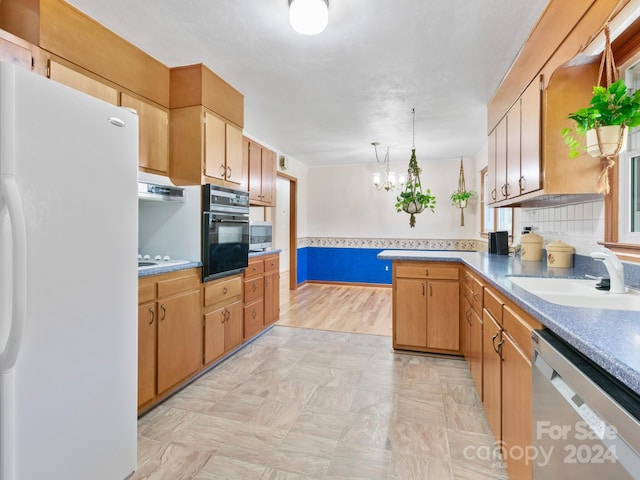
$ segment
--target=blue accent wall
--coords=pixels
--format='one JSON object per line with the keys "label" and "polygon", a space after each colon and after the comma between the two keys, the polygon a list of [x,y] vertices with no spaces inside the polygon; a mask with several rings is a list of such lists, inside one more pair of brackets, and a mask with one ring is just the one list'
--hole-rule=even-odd
{"label": "blue accent wall", "polygon": [[390,260],[378,260],[376,255],[384,249],[348,248],[305,247],[298,249],[298,284],[308,280],[313,281],[342,282],[357,283],[392,284],[392,269]]}

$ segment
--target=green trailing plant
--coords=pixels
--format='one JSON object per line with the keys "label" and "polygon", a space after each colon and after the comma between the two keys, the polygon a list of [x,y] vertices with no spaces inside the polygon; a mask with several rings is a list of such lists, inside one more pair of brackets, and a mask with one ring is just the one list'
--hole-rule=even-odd
{"label": "green trailing plant", "polygon": [[450,198],[452,203],[453,204],[457,206],[469,200],[475,193],[476,192],[470,191],[455,191],[451,196]]}
{"label": "green trailing plant", "polygon": [[408,177],[404,191],[397,196],[395,206],[398,212],[405,212],[410,214],[410,227],[413,228],[416,222],[415,215],[428,208],[434,213],[436,202],[436,197],[432,195],[428,188],[423,194],[420,178],[421,170],[418,165],[415,153],[415,149],[413,147],[408,170]]}
{"label": "green trailing plant", "polygon": [[585,151],[580,141],[575,138],[575,134],[585,136],[587,131],[599,127],[617,125],[625,126],[629,128],[640,126],[640,89],[632,93],[627,88],[623,80],[618,80],[608,87],[598,86],[593,87],[593,96],[589,106],[578,110],[567,117],[575,122],[574,128],[563,128],[562,133],[565,143],[569,148],[569,158],[575,158]]}

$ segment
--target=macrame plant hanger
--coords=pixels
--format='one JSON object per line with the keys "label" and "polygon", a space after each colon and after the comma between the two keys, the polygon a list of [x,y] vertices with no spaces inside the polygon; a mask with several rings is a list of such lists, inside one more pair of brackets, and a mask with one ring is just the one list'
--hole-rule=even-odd
{"label": "macrame plant hanger", "polygon": [[[613,55],[610,39],[610,33],[608,24],[604,25],[605,47],[602,56],[598,77],[598,87],[604,79],[606,83],[605,87],[608,89],[612,83],[615,83],[619,78]],[[623,146],[623,139],[624,129],[620,128],[618,143],[614,153],[600,157],[602,166],[598,181],[598,192],[608,196],[610,191],[609,172],[615,165],[615,161]],[[602,142],[600,136],[600,130],[596,128],[596,135],[600,151],[603,151]]]}
{"label": "macrame plant hanger", "polygon": [[[462,193],[466,192],[464,173],[463,162],[463,158],[461,157],[459,174],[458,185],[456,193]],[[460,208],[461,215],[460,222],[460,226],[463,227],[464,225],[464,208],[466,208],[467,202],[466,200],[459,200],[454,203],[456,203],[456,207]]]}

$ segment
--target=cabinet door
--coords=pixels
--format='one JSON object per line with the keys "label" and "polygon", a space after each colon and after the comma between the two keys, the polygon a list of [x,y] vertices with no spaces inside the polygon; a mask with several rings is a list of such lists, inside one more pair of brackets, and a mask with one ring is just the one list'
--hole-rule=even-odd
{"label": "cabinet door", "polygon": [[186,294],[158,301],[158,371],[157,376],[159,394],[178,383],[200,368],[202,356],[202,321],[199,290]]}
{"label": "cabinet door", "polygon": [[[472,309],[471,305],[466,295],[462,297],[463,310],[462,314],[461,325],[460,338],[461,350],[470,370],[471,368],[471,350],[470,346],[471,334],[471,327],[472,323],[470,318]],[[465,291],[468,289],[465,285]]]}
{"label": "cabinet door", "polygon": [[278,320],[279,316],[279,272],[273,272],[275,273],[265,274],[264,281],[264,326],[268,326]]}
{"label": "cabinet door", "polygon": [[225,154],[225,122],[219,118],[205,111],[205,147],[204,172],[206,176],[219,179],[224,180],[226,175]]}
{"label": "cabinet door", "polygon": [[488,153],[487,190],[487,200],[489,204],[496,202],[498,198],[497,193],[496,164],[496,151],[497,127],[489,134],[488,141]]}
{"label": "cabinet door", "polygon": [[256,202],[260,202],[262,198],[262,148],[254,142],[249,142],[248,147],[249,151],[248,153],[249,185],[250,201]]}
{"label": "cabinet door", "polygon": [[268,206],[275,206],[275,199],[274,194],[276,187],[276,153],[267,149],[262,149],[262,176],[261,181],[262,201]]}
{"label": "cabinet door", "polygon": [[235,126],[227,123],[225,126],[226,163],[226,180],[238,184],[242,182],[243,161],[242,148],[242,130]]}
{"label": "cabinet door", "polygon": [[156,315],[154,302],[149,302],[138,306],[138,407],[148,402],[154,398],[156,391],[155,379],[156,377]]}
{"label": "cabinet door", "polygon": [[496,197],[498,201],[503,200],[508,197],[506,195],[507,171],[507,118],[505,117],[498,125],[495,130],[496,134]]}
{"label": "cabinet door", "polygon": [[428,281],[428,287],[427,310],[427,348],[459,351],[460,347],[459,326],[459,282],[437,281]]}
{"label": "cabinet door", "polygon": [[426,280],[418,279],[397,278],[395,288],[395,297],[394,306],[395,310],[394,321],[394,347],[398,345],[403,346],[411,346],[425,348],[427,345],[427,321]]}
{"label": "cabinet door", "polygon": [[22,47],[0,37],[0,61],[12,63],[28,70],[31,70],[31,62],[32,58],[31,53],[28,49]]}
{"label": "cabinet door", "polygon": [[225,353],[225,323],[229,314],[229,310],[225,306],[208,313],[204,317],[204,352],[203,359],[205,364],[208,364]]}
{"label": "cabinet door", "polygon": [[139,152],[138,165],[143,168],[164,174],[168,174],[169,164],[169,115],[168,111],[158,106],[131,96],[123,92],[121,95],[121,105],[127,107],[135,109],[137,111],[139,119]]}
{"label": "cabinet door", "polygon": [[248,339],[254,336],[264,328],[264,300],[261,298],[248,304],[244,308],[244,339]]}
{"label": "cabinet door", "polygon": [[469,345],[471,361],[470,362],[470,371],[480,399],[482,400],[483,396],[483,321],[472,308],[470,316],[470,334]]}
{"label": "cabinet door", "polygon": [[520,195],[519,181],[521,173],[521,153],[520,149],[521,127],[521,103],[520,98],[510,109],[507,116],[507,177],[505,191],[507,197],[512,198]]}
{"label": "cabinet door", "polygon": [[[530,361],[509,336],[505,334],[502,349],[503,360],[502,367],[502,373],[503,383],[505,387],[502,391],[502,440],[507,451],[517,451],[514,447],[524,449],[531,444],[532,438],[532,371]],[[531,462],[526,462],[523,455],[521,459],[516,456],[507,460],[507,466],[509,477],[525,480],[532,478],[532,467]]]}
{"label": "cabinet door", "polygon": [[541,141],[541,97],[542,93],[540,88],[541,82],[536,78],[525,91],[521,98],[521,173],[520,186],[522,194],[541,189],[541,149],[540,145]]}
{"label": "cabinet door", "polygon": [[501,440],[501,386],[502,388],[501,365],[502,361],[500,356],[496,350],[502,340],[501,335],[501,328],[488,312],[485,309],[483,319],[483,403],[488,422],[494,435],[497,440]]}
{"label": "cabinet door", "polygon": [[53,60],[49,60],[49,78],[63,84],[114,105],[118,105],[118,91],[114,88],[79,72],[57,62]]}
{"label": "cabinet door", "polygon": [[225,330],[224,334],[225,338],[225,353],[235,348],[241,344],[243,340],[243,306],[242,302],[234,302],[226,307],[228,310],[228,318],[225,324]]}

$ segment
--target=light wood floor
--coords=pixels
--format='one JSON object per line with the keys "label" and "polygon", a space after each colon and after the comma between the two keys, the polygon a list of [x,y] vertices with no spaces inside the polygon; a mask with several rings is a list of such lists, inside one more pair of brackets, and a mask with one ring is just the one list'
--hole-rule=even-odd
{"label": "light wood floor", "polygon": [[388,336],[392,335],[392,289],[388,287],[374,287],[308,283],[292,291],[288,289],[288,275],[285,271],[281,276],[280,303],[280,318],[276,325],[308,328],[322,330]]}

